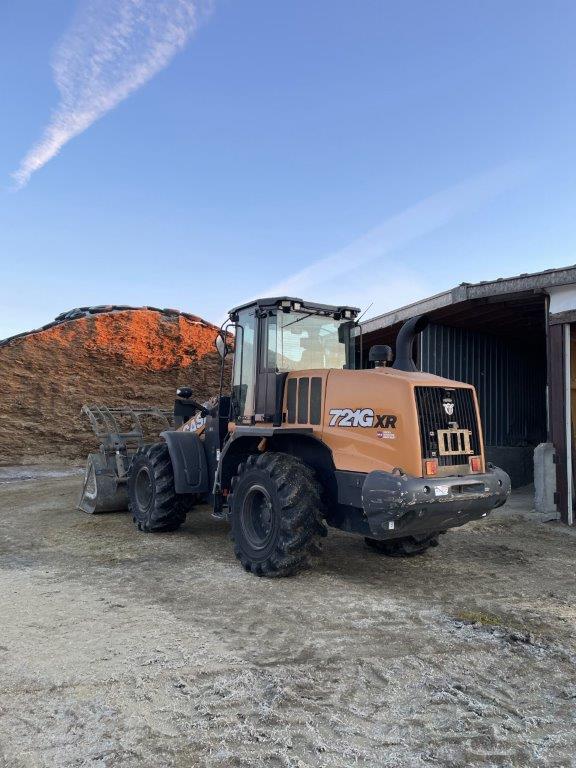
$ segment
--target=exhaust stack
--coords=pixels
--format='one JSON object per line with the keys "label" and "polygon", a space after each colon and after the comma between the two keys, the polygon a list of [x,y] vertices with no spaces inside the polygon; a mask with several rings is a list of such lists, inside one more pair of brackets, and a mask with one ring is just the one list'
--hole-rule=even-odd
{"label": "exhaust stack", "polygon": [[413,359],[412,352],[413,344],[415,337],[425,329],[429,323],[429,319],[427,315],[419,315],[410,319],[403,324],[398,334],[396,342],[396,350],[395,359],[392,368],[405,371],[418,371]]}

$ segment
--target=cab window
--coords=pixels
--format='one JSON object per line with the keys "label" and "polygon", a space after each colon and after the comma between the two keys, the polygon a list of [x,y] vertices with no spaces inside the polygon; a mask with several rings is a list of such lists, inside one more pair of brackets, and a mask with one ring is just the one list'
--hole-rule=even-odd
{"label": "cab window", "polygon": [[254,411],[255,352],[255,338],[256,320],[254,308],[239,313],[236,329],[236,343],[233,384],[232,392],[236,418],[241,419],[246,415],[252,415]]}
{"label": "cab window", "polygon": [[284,313],[280,312],[268,318],[267,327],[267,339],[264,347],[265,361],[264,365],[269,370],[284,372],[307,369],[322,369],[352,367],[349,361],[351,344],[348,324],[329,317],[296,312]]}

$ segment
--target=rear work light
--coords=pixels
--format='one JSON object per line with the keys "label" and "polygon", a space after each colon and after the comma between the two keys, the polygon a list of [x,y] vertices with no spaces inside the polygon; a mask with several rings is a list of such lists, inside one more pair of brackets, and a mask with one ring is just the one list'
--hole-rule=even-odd
{"label": "rear work light", "polygon": [[470,456],[469,459],[470,470],[473,472],[480,472],[482,468],[481,461],[481,456]]}
{"label": "rear work light", "polygon": [[436,459],[429,460],[425,460],[424,465],[425,474],[428,476],[432,476],[437,474],[438,468],[438,463]]}

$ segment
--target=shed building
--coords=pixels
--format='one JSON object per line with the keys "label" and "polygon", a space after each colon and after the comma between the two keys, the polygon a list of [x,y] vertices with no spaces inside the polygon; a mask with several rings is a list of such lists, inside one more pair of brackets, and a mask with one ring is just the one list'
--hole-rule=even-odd
{"label": "shed building", "polygon": [[572,473],[573,423],[576,419],[576,335],[576,266],[470,284],[464,283],[452,289],[370,319],[362,324],[362,357],[366,366],[369,347],[374,344],[394,344],[397,332],[404,320],[425,313],[431,322],[415,344],[415,359],[420,370],[474,384],[478,390],[488,460],[508,471],[515,487],[531,483],[534,476],[534,448],[545,441],[553,444],[555,452],[555,501],[563,521],[572,524],[573,486]]}

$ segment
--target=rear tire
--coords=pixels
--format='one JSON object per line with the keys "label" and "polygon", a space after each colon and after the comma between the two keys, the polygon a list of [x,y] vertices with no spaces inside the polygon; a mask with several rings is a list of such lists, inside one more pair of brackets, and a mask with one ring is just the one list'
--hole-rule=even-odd
{"label": "rear tire", "polygon": [[315,478],[314,472],[299,459],[288,454],[268,452],[259,455],[253,455],[240,465],[231,485],[232,491],[228,499],[231,516],[231,536],[236,556],[246,570],[260,576],[274,577],[291,575],[309,566],[312,557],[321,551],[320,537],[327,534],[323,519],[320,485]]}
{"label": "rear tire", "polygon": [[177,530],[187,517],[183,498],[175,493],[173,470],[167,445],[163,442],[141,447],[132,461],[128,483],[129,509],[139,530],[145,532],[161,532]]}
{"label": "rear tire", "polygon": [[402,538],[386,540],[377,540],[369,538],[365,538],[366,544],[379,553],[391,557],[410,557],[423,554],[430,548],[438,546],[438,533],[434,533],[422,536],[411,536]]}

